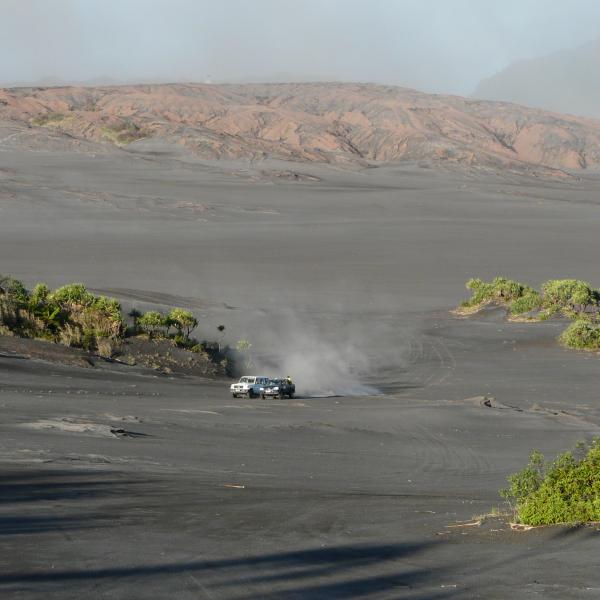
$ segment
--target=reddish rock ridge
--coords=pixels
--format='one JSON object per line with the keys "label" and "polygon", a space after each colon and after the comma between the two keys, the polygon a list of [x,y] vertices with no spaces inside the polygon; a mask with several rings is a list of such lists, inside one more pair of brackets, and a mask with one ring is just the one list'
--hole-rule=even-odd
{"label": "reddish rock ridge", "polygon": [[125,145],[145,137],[183,145],[204,158],[270,157],[291,160],[363,165],[411,160],[491,167],[513,167],[575,170],[600,167],[600,121],[552,113],[507,103],[473,100],[454,96],[430,95],[402,88],[364,84],[308,83],[302,84],[228,85],[187,84],[145,85],[90,88],[78,87],[0,89],[0,120],[16,121],[93,141]]}

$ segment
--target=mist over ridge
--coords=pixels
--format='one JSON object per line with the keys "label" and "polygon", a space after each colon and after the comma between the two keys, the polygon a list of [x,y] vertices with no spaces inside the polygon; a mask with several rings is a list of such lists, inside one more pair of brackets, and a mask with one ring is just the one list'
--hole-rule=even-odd
{"label": "mist over ridge", "polygon": [[600,79],[597,74],[600,70],[600,39],[575,48],[559,51],[540,58],[519,61],[480,83],[472,94],[476,98],[501,101],[507,101],[558,112],[600,118]]}
{"label": "mist over ridge", "polygon": [[299,4],[290,0],[220,0],[107,0],[101,3],[75,0],[3,0],[0,24],[0,86],[23,84],[45,85],[170,82],[193,81],[233,82],[332,81],[362,81],[404,86],[435,93],[470,94],[482,79],[488,78],[516,61],[539,57],[566,48],[574,48],[599,37],[600,5],[592,0],[575,0],[571,2],[467,0],[444,2],[435,0],[379,2],[360,0],[305,0]]}

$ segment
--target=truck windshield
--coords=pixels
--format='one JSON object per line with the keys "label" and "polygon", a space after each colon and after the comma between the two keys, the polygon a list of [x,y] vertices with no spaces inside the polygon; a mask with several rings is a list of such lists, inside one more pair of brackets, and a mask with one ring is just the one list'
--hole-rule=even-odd
{"label": "truck windshield", "polygon": [[253,383],[255,382],[255,378],[253,377],[243,377],[240,379],[240,383]]}

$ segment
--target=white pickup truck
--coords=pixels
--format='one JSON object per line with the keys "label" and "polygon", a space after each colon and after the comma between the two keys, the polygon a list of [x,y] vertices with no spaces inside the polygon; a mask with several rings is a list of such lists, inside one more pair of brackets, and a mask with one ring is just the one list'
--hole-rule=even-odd
{"label": "white pickup truck", "polygon": [[260,396],[262,394],[262,390],[269,384],[270,380],[268,377],[260,376],[244,376],[240,378],[239,382],[235,383],[230,386],[231,393],[234,398],[245,396],[251,398]]}

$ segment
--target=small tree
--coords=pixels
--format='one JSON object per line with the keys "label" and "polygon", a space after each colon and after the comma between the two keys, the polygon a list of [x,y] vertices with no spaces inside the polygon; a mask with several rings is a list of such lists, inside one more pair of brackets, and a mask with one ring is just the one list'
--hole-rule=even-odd
{"label": "small tree", "polygon": [[149,311],[139,316],[138,323],[139,327],[152,338],[158,334],[163,332],[166,322],[165,317],[157,311]]}
{"label": "small tree", "polygon": [[193,330],[197,327],[198,323],[192,312],[181,308],[174,308],[169,314],[167,318],[168,325],[172,325],[176,328],[179,335],[184,337],[185,340],[188,341]]}

